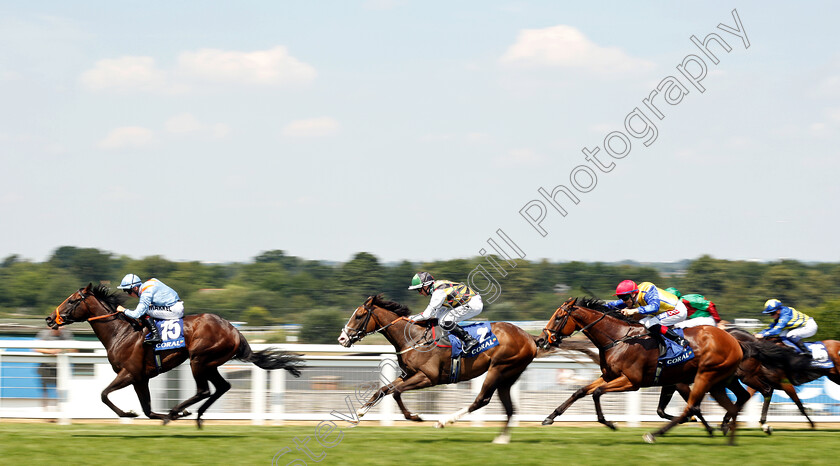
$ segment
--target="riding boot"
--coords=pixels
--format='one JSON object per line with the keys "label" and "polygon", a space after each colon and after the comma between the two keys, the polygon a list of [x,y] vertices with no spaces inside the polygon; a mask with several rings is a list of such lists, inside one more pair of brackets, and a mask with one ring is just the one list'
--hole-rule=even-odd
{"label": "riding boot", "polygon": [[687,342],[681,337],[671,328],[667,327],[662,327],[666,329],[665,333],[663,335],[667,338],[675,342],[683,347],[687,347]]}
{"label": "riding boot", "polygon": [[143,323],[150,331],[148,337],[144,340],[144,344],[150,345],[154,345],[163,342],[159,331],[157,327],[151,318],[147,315],[141,319]]}
{"label": "riding boot", "polygon": [[449,332],[454,335],[460,339],[463,343],[463,353],[469,353],[478,345],[478,341],[473,338],[468,332],[458,325],[456,323],[453,328]]}
{"label": "riding boot", "polygon": [[802,353],[809,356],[812,356],[810,351],[806,345],[800,340],[791,340],[793,339],[789,340],[792,341],[800,351]]}
{"label": "riding boot", "polygon": [[665,343],[663,337],[661,330],[661,324],[655,324],[648,328],[649,333],[652,338],[657,342],[660,352],[660,357],[664,355],[666,351]]}

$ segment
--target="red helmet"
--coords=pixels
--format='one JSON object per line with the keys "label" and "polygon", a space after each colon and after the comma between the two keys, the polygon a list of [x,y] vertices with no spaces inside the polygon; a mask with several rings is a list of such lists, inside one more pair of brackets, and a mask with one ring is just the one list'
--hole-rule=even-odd
{"label": "red helmet", "polygon": [[616,295],[624,295],[640,291],[639,290],[637,284],[631,280],[625,280],[620,282],[616,289]]}

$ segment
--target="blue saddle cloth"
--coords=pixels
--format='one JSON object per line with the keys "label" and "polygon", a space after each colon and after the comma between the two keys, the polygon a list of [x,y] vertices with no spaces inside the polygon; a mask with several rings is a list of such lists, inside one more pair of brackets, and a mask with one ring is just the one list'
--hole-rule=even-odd
{"label": "blue saddle cloth", "polygon": [[462,343],[460,339],[451,334],[447,335],[452,346],[452,358],[457,358],[463,356],[468,358],[473,357],[489,349],[499,345],[498,339],[491,329],[489,323],[484,322],[465,325],[460,326],[478,341],[478,345],[468,354],[463,353],[462,348]]}
{"label": "blue saddle cloth", "polygon": [[183,319],[161,320],[153,319],[153,320],[159,331],[161,336],[162,342],[157,344],[155,347],[155,352],[180,348],[185,347],[185,339],[183,333]]}
{"label": "blue saddle cloth", "polygon": [[811,353],[813,360],[811,363],[811,367],[822,369],[830,369],[834,367],[834,364],[830,358],[827,350],[822,342],[805,342],[805,345]]}
{"label": "blue saddle cloth", "polygon": [[[675,342],[667,338],[664,338],[666,352],[658,358],[658,364],[664,367],[668,367],[684,363],[694,358],[693,350],[689,346],[683,347]],[[673,329],[680,337],[684,338],[684,333],[683,329]]]}

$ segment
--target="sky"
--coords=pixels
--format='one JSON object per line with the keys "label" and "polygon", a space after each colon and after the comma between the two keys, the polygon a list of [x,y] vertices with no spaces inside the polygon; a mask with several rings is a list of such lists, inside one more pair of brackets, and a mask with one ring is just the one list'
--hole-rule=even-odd
{"label": "sky", "polygon": [[[840,162],[840,32],[836,27],[840,6],[832,2],[617,2],[360,0],[356,1],[0,2],[0,258],[14,254],[40,262],[61,246],[91,247],[136,258],[158,255],[177,261],[244,262],[269,249],[309,259],[343,261],[364,250],[386,261],[427,261],[471,257],[490,251],[488,238],[503,246],[500,229],[527,259],[661,262],[711,255],[721,259],[840,261],[837,239]],[[704,42],[717,64],[691,41]]]}

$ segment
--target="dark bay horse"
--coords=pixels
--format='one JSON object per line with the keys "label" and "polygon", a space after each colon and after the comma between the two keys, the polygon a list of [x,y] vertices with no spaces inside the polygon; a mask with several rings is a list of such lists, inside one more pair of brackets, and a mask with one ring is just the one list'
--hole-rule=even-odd
{"label": "dark bay horse", "polygon": [[[111,293],[107,286],[89,284],[71,295],[45,320],[50,328],[87,320],[107,351],[108,359],[117,376],[101,393],[101,400],[120,417],[136,417],[137,413],[122,411],[109,400],[108,393],[133,385],[145,415],[152,419],[162,419],[164,423],[189,415],[185,408],[206,398],[197,411],[197,426],[201,428],[203,414],[210,406],[232,386],[218,373],[218,367],[232,359],[251,362],[264,369],[285,369],[297,377],[300,373],[301,361],[297,355],[271,349],[253,352],[243,335],[227,321],[214,314],[187,315],[183,318],[186,347],[160,352],[161,360],[160,371],[156,367],[153,347],[143,344],[145,332],[139,324],[115,309],[125,301],[126,296],[119,292]],[[148,380],[177,366],[188,359],[198,391],[195,395],[174,407],[166,414],[152,412]],[[208,382],[212,383],[216,390],[211,393]]]}
{"label": "dark bay horse", "polygon": [[[421,418],[407,409],[400,396],[404,392],[448,383],[451,360],[451,352],[449,348],[436,347],[430,342],[431,332],[427,327],[414,323],[407,319],[410,314],[410,309],[395,302],[387,301],[379,295],[369,297],[362,306],[355,309],[338,340],[341,345],[349,347],[367,335],[380,331],[396,350],[399,364],[403,374],[394,381],[380,388],[356,413],[361,418],[381,397],[392,394],[406,419],[420,422]],[[468,380],[486,373],[486,378],[478,395],[471,405],[456,412],[437,423],[435,427],[442,427],[488,404],[496,390],[507,414],[507,421],[500,434],[494,439],[494,443],[508,443],[510,439],[509,424],[514,411],[510,391],[512,386],[533,359],[542,354],[533,337],[520,328],[505,322],[491,323],[492,332],[498,337],[499,345],[471,358],[463,358],[460,380]]]}
{"label": "dark bay horse", "polygon": [[[823,369],[811,367],[812,358],[798,353],[778,339],[770,339],[763,341],[749,332],[735,328],[727,331],[741,342],[748,342],[761,348],[763,354],[774,354],[773,363],[764,363],[754,355],[744,358],[735,374],[746,386],[750,397],[756,392],[761,393],[764,399],[760,421],[761,429],[770,436],[773,428],[765,422],[774,390],[782,390],[788,395],[808,421],[812,429],[816,427],[798,396],[795,387],[824,376],[836,383],[840,384],[840,374],[837,369],[840,364],[840,342],[829,340],[823,342],[829,352],[829,356],[836,365],[831,369]],[[669,392],[663,389],[657,411],[662,417],[672,418],[663,411],[670,400],[673,390]],[[686,387],[674,387],[683,391]]]}
{"label": "dark bay horse", "polygon": [[[599,300],[571,298],[554,312],[544,331],[546,345],[558,345],[562,339],[580,329],[599,350],[602,374],[600,378],[578,390],[543,421],[543,425],[549,425],[575,401],[587,395],[592,394],[599,422],[613,429],[614,425],[605,419],[600,404],[600,397],[608,392],[635,391],[642,387],[653,386],[659,351],[657,342],[648,336],[648,331],[642,325],[608,309]],[[645,441],[652,444],[657,436],[662,435],[694,414],[706,393],[710,393],[731,417],[729,444],[734,444],[735,425],[738,409],[726,395],[725,388],[732,390],[743,404],[748,398],[747,393],[733,377],[744,354],[743,344],[721,329],[709,326],[686,329],[685,334],[696,356],[682,365],[662,369],[658,385],[673,385],[679,383],[693,383],[686,408],[683,413],[655,432],[644,434]]]}

